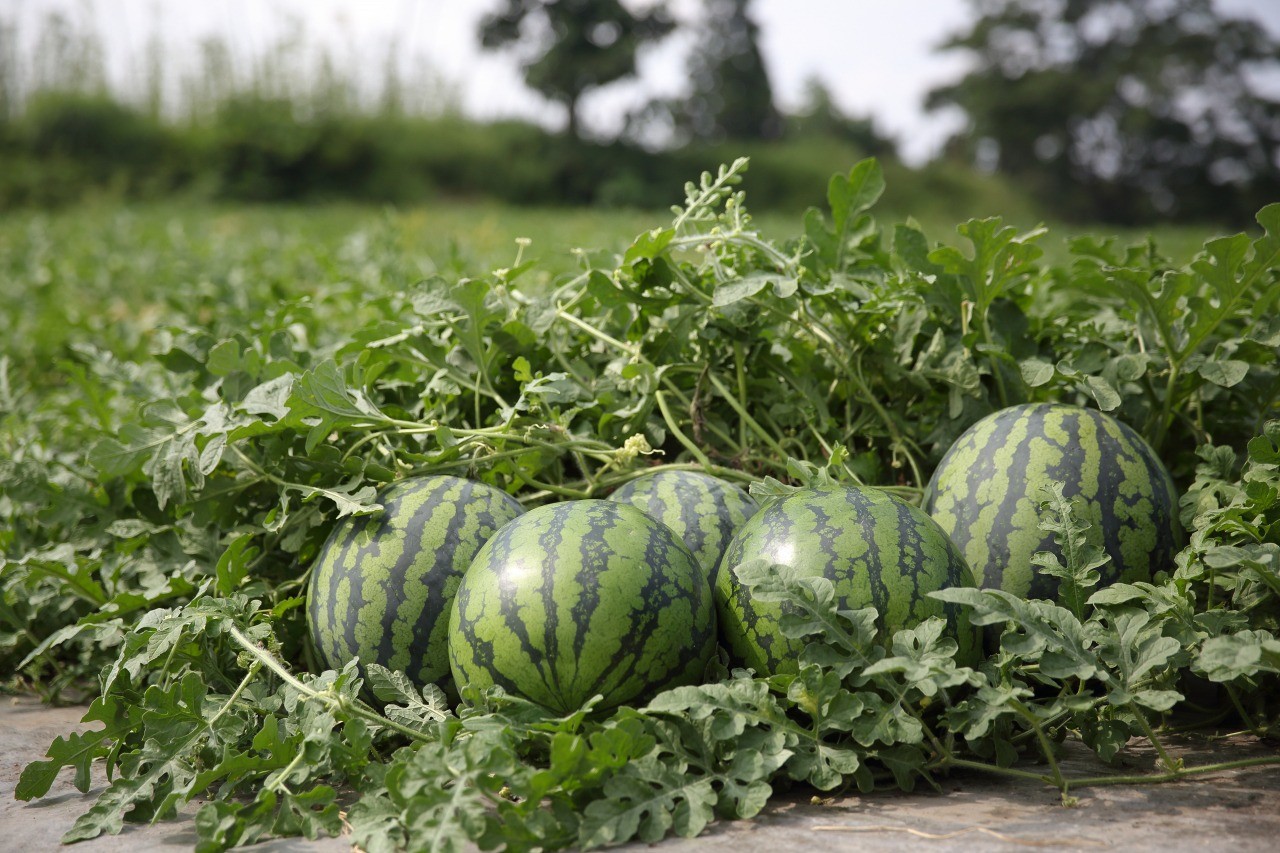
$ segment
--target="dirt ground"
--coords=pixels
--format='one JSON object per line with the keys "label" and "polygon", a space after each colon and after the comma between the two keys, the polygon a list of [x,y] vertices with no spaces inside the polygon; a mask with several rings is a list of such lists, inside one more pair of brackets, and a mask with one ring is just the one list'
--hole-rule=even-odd
{"label": "dirt ground", "polygon": [[[1015,780],[977,775],[953,776],[944,783],[944,791],[886,792],[863,796],[842,796],[814,803],[811,790],[780,794],[756,820],[717,824],[698,840],[670,839],[652,847],[664,851],[733,851],[737,853],[787,853],[794,851],[1016,850],[1023,849],[1158,851],[1280,851],[1280,766],[1231,770],[1169,784],[1079,789],[1076,807],[1063,808],[1057,791]],[[0,698],[0,850],[50,851],[100,789],[81,795],[73,786],[67,770],[46,798],[30,804],[15,800],[12,793],[24,764],[42,757],[52,738],[78,727],[83,708],[44,708],[31,699]],[[82,852],[188,850],[194,845],[193,806],[179,819],[153,826],[127,828],[121,836],[77,844]],[[1172,739],[1172,750],[1191,765],[1275,755],[1279,747],[1242,736],[1213,740],[1185,736]],[[312,842],[292,838],[258,845],[254,851],[349,851],[350,841],[339,838]],[[1069,754],[1064,764],[1070,772],[1103,772],[1085,751]],[[1135,773],[1153,766],[1151,751],[1134,747],[1127,757]],[[636,844],[623,848],[639,850],[649,846]]]}

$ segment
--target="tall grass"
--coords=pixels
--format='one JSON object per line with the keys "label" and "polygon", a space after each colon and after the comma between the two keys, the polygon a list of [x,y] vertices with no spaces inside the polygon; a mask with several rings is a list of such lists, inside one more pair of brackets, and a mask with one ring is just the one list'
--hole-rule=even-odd
{"label": "tall grass", "polygon": [[95,21],[94,6],[81,4],[74,13],[53,9],[37,19],[31,32],[22,32],[16,15],[0,13],[0,115],[11,120],[20,117],[31,104],[49,95],[106,96],[149,117],[176,125],[216,121],[225,102],[239,99],[286,100],[295,105],[301,117],[318,113],[437,116],[460,111],[458,92],[423,54],[406,52],[400,39],[393,35],[376,47],[377,60],[371,64],[368,53],[351,44],[335,45],[315,36],[304,17],[281,12],[268,42],[254,52],[225,33],[206,34],[186,43],[167,41],[161,28],[154,21],[140,52],[109,70],[107,44]]}
{"label": "tall grass", "polygon": [[[747,185],[756,208],[796,209],[823,202],[828,177],[867,155],[856,144],[797,121],[786,139],[769,143],[730,143],[657,152],[622,143],[585,144],[522,121],[476,122],[463,117],[458,92],[431,64],[430,57],[408,54],[395,36],[371,50],[337,46],[315,37],[303,19],[286,17],[256,52],[225,35],[209,35],[189,45],[175,45],[154,28],[124,71],[108,68],[107,50],[88,6],[76,14],[50,12],[28,33],[0,12],[0,162],[0,207],[56,205],[94,196],[149,198],[171,194],[253,201],[349,199],[408,204],[439,198],[486,198],[513,203],[660,208],[679,202],[683,181],[745,153],[754,159]],[[1028,222],[1037,217],[1020,194],[955,164],[937,164],[917,172],[892,163],[888,207],[943,222],[1000,212]]]}

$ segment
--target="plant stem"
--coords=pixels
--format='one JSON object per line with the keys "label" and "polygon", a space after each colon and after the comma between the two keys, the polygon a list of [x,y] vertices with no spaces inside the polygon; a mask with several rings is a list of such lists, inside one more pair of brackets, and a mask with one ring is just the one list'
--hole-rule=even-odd
{"label": "plant stem", "polygon": [[1027,721],[1035,732],[1045,758],[1051,769],[1054,782],[1065,794],[1068,786],[1054,755],[1052,745],[1045,734],[1039,720],[1034,713],[1021,702],[1014,700],[1010,702],[1015,711]]}
{"label": "plant stem", "polygon": [[236,703],[263,666],[260,661],[255,661],[249,668],[239,684],[227,700],[207,722],[206,727],[212,730],[215,723]]}
{"label": "plant stem", "polygon": [[[1007,389],[1003,379],[1000,362],[991,351],[986,353],[988,362],[991,364],[992,374],[995,380],[997,391],[1002,407],[1009,407],[1009,399]],[[989,323],[987,312],[984,308],[980,326],[985,343],[991,346],[995,346]]]}
{"label": "plant stem", "polygon": [[1243,706],[1236,691],[1232,685],[1228,684],[1223,684],[1225,689],[1232,704],[1246,726],[1251,733],[1261,736],[1262,732],[1257,724],[1247,712]]}
{"label": "plant stem", "polygon": [[1174,361],[1170,356],[1170,372],[1166,384],[1164,398],[1155,428],[1155,432],[1151,437],[1152,448],[1158,453],[1160,452],[1168,430],[1173,421],[1174,403],[1174,398],[1177,382],[1180,377],[1180,363]]}
{"label": "plant stem", "polygon": [[1027,771],[959,758],[952,756],[947,756],[944,762],[940,764],[940,768],[951,767],[957,767],[1040,782],[1045,784],[1054,785],[1053,780],[1048,776]]}
{"label": "plant stem", "polygon": [[[739,397],[746,400],[748,396],[746,380],[743,363],[744,359],[743,350],[741,342],[735,341],[734,345],[735,361],[735,368],[737,380]],[[747,444],[747,428],[745,422],[740,422],[740,433],[739,442],[741,446]]]}
{"label": "plant stem", "polygon": [[435,741],[432,736],[386,718],[359,702],[352,702],[329,691],[318,691],[298,679],[288,671],[280,661],[242,632],[237,625],[229,625],[229,633],[234,641],[290,687],[305,697],[317,700],[336,710],[358,716],[373,724],[393,730],[413,740],[426,743]]}
{"label": "plant stem", "polygon": [[748,426],[782,459],[788,455],[775,438],[766,431],[747,411],[743,405],[729,389],[712,373],[707,374],[710,382]]}
{"label": "plant stem", "polygon": [[1186,776],[1207,774],[1226,770],[1260,766],[1280,765],[1280,756],[1263,757],[1172,769],[1164,773],[1089,777],[1069,780],[1072,787],[1085,787],[1111,785],[1160,783],[1176,781]]}
{"label": "plant stem", "polygon": [[557,309],[556,316],[583,330],[593,337],[639,359],[644,359],[637,346],[628,344],[617,339],[561,309]]}
{"label": "plant stem", "polygon": [[668,428],[676,438],[694,457],[704,467],[712,467],[709,459],[683,432],[678,425],[667,404],[664,392],[656,391],[655,396],[659,408]]}
{"label": "plant stem", "polygon": [[1144,714],[1135,703],[1130,702],[1128,706],[1137,719],[1147,738],[1152,744],[1165,768],[1173,771],[1177,766],[1169,755]]}

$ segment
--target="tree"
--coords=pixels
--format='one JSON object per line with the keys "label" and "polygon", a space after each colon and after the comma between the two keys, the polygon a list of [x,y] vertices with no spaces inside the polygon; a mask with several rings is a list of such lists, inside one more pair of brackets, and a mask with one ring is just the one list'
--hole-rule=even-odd
{"label": "tree", "polygon": [[976,65],[962,80],[929,93],[927,108],[958,107],[969,117],[969,130],[952,146],[972,155],[980,151],[995,151],[994,165],[1076,215],[1131,222],[1161,217],[1241,219],[1280,194],[1280,102],[1258,90],[1255,73],[1280,70],[1280,43],[1256,22],[1222,17],[1209,0],[970,0],[979,17],[970,30],[947,41],[941,48],[971,51]]}
{"label": "tree", "polygon": [[826,137],[851,143],[868,156],[896,159],[898,155],[896,142],[892,137],[881,132],[872,116],[856,117],[845,113],[836,102],[829,88],[818,77],[811,77],[805,84],[804,104],[798,113],[787,118],[788,134],[800,137]]}
{"label": "tree", "polygon": [[573,139],[581,138],[580,101],[587,92],[635,74],[637,52],[642,46],[659,40],[671,32],[675,25],[661,4],[639,13],[630,12],[619,0],[505,0],[503,7],[483,18],[480,28],[481,44],[488,49],[514,49],[520,54],[522,71],[528,85],[550,100],[564,105],[568,113],[567,132]]}
{"label": "tree", "polygon": [[690,95],[669,104],[672,125],[678,136],[686,140],[702,141],[772,139],[781,135],[784,123],[774,104],[771,83],[758,44],[758,26],[748,13],[749,0],[705,0],[700,39],[689,58],[688,72],[691,88]]}

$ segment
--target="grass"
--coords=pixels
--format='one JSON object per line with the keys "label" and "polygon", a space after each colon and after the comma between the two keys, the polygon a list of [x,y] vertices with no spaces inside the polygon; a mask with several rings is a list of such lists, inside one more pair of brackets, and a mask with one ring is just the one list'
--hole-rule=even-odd
{"label": "grass", "polygon": [[[279,303],[312,295],[316,312],[331,311],[332,323],[349,328],[357,321],[345,299],[324,300],[336,284],[372,295],[406,287],[435,273],[454,278],[479,275],[515,263],[518,237],[531,240],[522,257],[538,263],[519,286],[537,290],[581,268],[575,249],[589,252],[606,265],[639,233],[670,221],[666,211],[522,208],[484,202],[458,202],[402,209],[354,204],[307,206],[253,206],[174,202],[136,205],[99,201],[51,212],[19,211],[0,219],[0,354],[38,362],[56,359],[71,344],[90,345],[125,355],[156,344],[154,334],[172,323],[241,317],[250,322]],[[1203,228],[1161,229],[1155,240],[1176,263],[1188,260],[1207,235]],[[760,213],[755,224],[767,237],[793,237],[802,229],[799,216]],[[1066,237],[1080,230],[1052,225],[1042,244],[1051,263],[1065,259]],[[920,218],[930,239],[955,240],[954,225],[926,216]],[[902,219],[891,212],[880,216],[886,226]],[[1121,238],[1138,241],[1143,235],[1131,232]],[[1036,224],[1013,219],[1020,228]]]}

